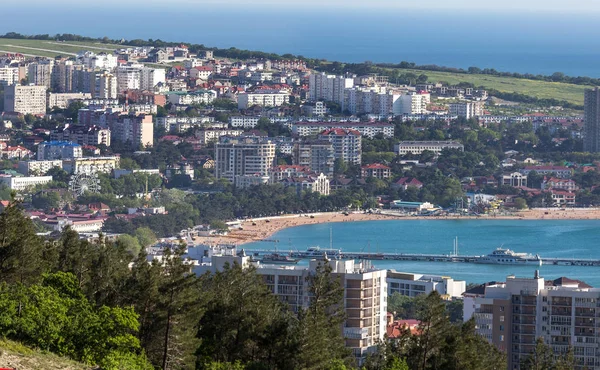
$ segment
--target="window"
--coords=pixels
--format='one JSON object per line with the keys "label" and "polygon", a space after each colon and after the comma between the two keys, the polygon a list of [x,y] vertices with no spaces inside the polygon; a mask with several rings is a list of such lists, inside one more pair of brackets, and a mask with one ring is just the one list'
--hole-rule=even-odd
{"label": "window", "polygon": [[504,341],[504,335],[500,335],[499,337],[499,341],[502,342]]}
{"label": "window", "polygon": [[504,317],[502,314],[499,318],[500,323],[501,322],[504,322]]}

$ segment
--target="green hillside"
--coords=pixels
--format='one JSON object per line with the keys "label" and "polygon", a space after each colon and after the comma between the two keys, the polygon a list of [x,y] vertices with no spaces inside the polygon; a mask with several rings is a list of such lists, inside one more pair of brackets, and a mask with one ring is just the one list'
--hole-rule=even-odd
{"label": "green hillside", "polygon": [[33,350],[17,342],[3,339],[0,339],[0,367],[14,368],[20,370],[89,370],[93,368],[50,353],[45,353],[37,350]]}

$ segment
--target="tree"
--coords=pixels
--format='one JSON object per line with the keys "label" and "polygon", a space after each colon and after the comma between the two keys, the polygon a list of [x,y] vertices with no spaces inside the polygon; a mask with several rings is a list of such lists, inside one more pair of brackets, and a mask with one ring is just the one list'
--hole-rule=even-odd
{"label": "tree", "polygon": [[340,329],[345,319],[345,313],[343,305],[344,288],[339,278],[335,278],[332,274],[332,267],[328,264],[319,264],[314,273],[307,278],[311,300],[308,308],[299,312],[299,352],[298,356],[299,368],[308,369],[321,369],[326,368],[338,360],[347,360],[350,354],[344,344],[344,339]]}
{"label": "tree", "polygon": [[[135,230],[135,235],[139,243],[142,247],[146,247],[150,246],[156,242],[157,240],[155,233],[149,228],[147,227],[140,227]],[[139,249],[138,252],[139,254]]]}
{"label": "tree", "polygon": [[520,210],[527,208],[527,203],[525,199],[518,197],[520,198],[516,198],[514,202],[515,202],[515,207]]}

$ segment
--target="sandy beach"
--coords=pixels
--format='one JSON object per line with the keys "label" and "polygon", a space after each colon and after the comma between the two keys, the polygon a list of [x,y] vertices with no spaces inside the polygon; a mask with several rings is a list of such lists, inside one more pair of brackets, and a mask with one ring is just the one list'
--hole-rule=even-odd
{"label": "sandy beach", "polygon": [[571,209],[551,208],[533,209],[516,212],[512,215],[457,216],[450,216],[418,217],[407,215],[370,213],[326,213],[307,215],[289,215],[252,220],[252,219],[241,221],[241,229],[233,229],[226,235],[193,238],[195,243],[208,244],[225,244],[240,245],[256,241],[267,240],[274,234],[282,229],[304,225],[337,222],[375,221],[380,220],[414,220],[418,219],[435,220],[466,219],[498,219],[564,220],[587,219],[600,219],[600,209],[593,209],[575,208]]}

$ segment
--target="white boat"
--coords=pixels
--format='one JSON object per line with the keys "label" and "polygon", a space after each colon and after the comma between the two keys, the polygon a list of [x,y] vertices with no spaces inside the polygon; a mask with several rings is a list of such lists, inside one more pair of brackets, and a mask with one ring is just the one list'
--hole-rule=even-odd
{"label": "white boat", "polygon": [[524,265],[531,265],[542,266],[542,260],[538,254],[534,255],[526,253],[518,253],[513,251],[509,249],[498,248],[489,254],[484,256],[480,256],[474,260],[475,263],[490,264]]}
{"label": "white boat", "polygon": [[307,251],[299,251],[291,253],[291,257],[297,258],[312,259],[321,259],[325,257],[326,254],[327,258],[336,259],[340,259],[342,254],[341,249],[325,248],[321,248],[318,246],[313,246],[315,247],[310,247],[305,250]]}

